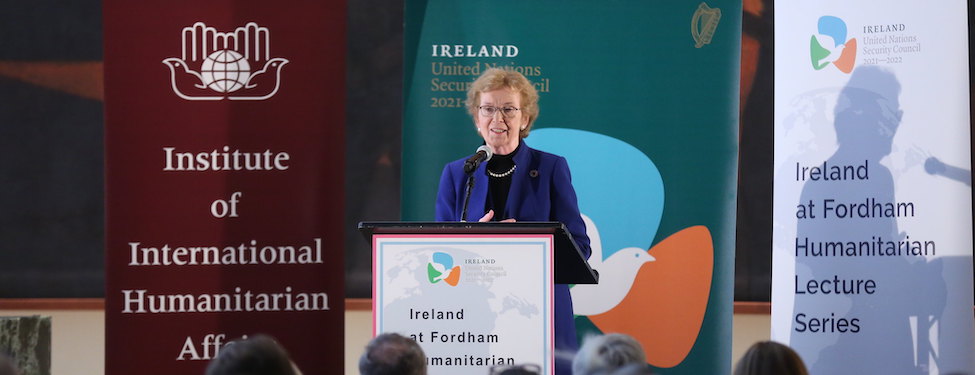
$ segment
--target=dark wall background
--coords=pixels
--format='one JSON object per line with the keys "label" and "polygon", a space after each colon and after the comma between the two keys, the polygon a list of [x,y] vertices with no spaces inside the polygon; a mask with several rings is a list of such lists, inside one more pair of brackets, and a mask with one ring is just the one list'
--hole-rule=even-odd
{"label": "dark wall background", "polygon": [[363,221],[400,220],[400,175],[401,155],[403,27],[403,0],[349,0],[348,28],[347,95],[346,220],[346,295],[351,298],[371,298],[371,244],[357,230],[357,223]]}
{"label": "dark wall background", "polygon": [[[40,0],[28,2],[5,2],[0,18],[0,203],[0,298],[102,297],[104,236],[102,79],[101,2],[96,0],[66,2]],[[344,164],[346,187],[346,296],[369,298],[371,291],[371,257],[369,244],[355,228],[358,221],[399,220],[400,202],[403,27],[403,0],[348,0],[347,111],[346,139],[348,152]],[[735,299],[762,301],[769,300],[771,276],[770,247],[772,112],[772,0],[744,0],[741,147]]]}
{"label": "dark wall background", "polygon": [[0,297],[11,298],[42,297],[101,297],[104,282],[103,265],[103,124],[101,94],[101,9],[99,1],[62,1],[41,0],[26,2],[5,1],[0,14],[0,190]]}
{"label": "dark wall background", "polygon": [[771,289],[771,253],[773,148],[774,74],[773,0],[747,1],[743,3],[742,35],[742,73],[741,110],[739,140],[739,171],[735,279],[735,301],[770,301]]}

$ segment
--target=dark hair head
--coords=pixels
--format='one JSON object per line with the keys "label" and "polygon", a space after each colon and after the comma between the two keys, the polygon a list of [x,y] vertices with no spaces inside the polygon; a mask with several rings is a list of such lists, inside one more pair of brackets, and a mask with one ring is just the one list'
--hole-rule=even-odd
{"label": "dark hair head", "polygon": [[511,365],[500,365],[492,367],[490,373],[492,375],[539,375],[541,372],[541,366],[530,363],[529,364]]}
{"label": "dark hair head", "polygon": [[298,375],[285,349],[272,338],[266,335],[256,335],[246,339],[233,341],[220,349],[218,356],[211,361],[206,370],[206,375]]}
{"label": "dark hair head", "polygon": [[383,333],[372,339],[368,344],[359,361],[359,370],[361,375],[426,375],[426,358],[421,348],[414,340],[395,333]]}
{"label": "dark hair head", "polygon": [[787,346],[777,342],[771,341],[762,341],[754,344],[749,348],[739,361],[734,370],[734,375],[808,375],[808,372],[802,360],[794,350]]}
{"label": "dark hair head", "polygon": [[616,370],[611,375],[651,375],[653,374],[650,368],[647,364],[632,363]]}

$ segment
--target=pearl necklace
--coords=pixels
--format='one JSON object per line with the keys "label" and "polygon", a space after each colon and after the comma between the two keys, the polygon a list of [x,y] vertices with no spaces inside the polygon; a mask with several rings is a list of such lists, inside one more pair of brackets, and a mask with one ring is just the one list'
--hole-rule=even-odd
{"label": "pearl necklace", "polygon": [[513,165],[510,170],[507,171],[502,173],[495,173],[488,169],[487,172],[491,177],[498,178],[502,178],[506,177],[510,175],[515,171],[517,165]]}

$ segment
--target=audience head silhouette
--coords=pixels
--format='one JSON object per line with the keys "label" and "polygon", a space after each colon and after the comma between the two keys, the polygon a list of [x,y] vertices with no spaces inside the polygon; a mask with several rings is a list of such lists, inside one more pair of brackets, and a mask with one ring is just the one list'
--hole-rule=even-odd
{"label": "audience head silhouette", "polygon": [[615,375],[653,375],[653,373],[650,369],[646,364],[641,364],[633,363],[620,368],[610,373],[610,374]]}
{"label": "audience head silhouette", "polygon": [[762,341],[754,344],[749,348],[736,365],[733,375],[809,375],[806,367],[802,360],[796,352],[788,346],[772,341]]}
{"label": "audience head silhouette", "polygon": [[534,364],[521,364],[519,365],[512,365],[508,366],[500,365],[492,367],[489,374],[492,375],[536,375],[541,374],[541,366]]}
{"label": "audience head silhouette", "polygon": [[414,340],[395,333],[383,333],[372,339],[368,344],[359,361],[360,375],[425,375],[427,371],[426,358],[421,348]]}
{"label": "audience head silhouette", "polygon": [[646,367],[646,357],[643,349],[639,342],[629,335],[614,333],[601,336],[591,336],[586,339],[573,361],[573,374],[580,375],[612,374],[619,370],[632,365],[638,367]]}
{"label": "audience head silhouette", "polygon": [[271,337],[266,335],[257,335],[245,339],[233,341],[220,349],[218,356],[211,361],[206,370],[206,375],[302,375],[294,365],[285,349]]}

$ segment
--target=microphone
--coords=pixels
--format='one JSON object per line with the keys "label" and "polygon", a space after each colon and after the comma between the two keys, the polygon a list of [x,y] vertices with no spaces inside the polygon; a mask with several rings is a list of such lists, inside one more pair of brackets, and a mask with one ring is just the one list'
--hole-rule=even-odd
{"label": "microphone", "polygon": [[465,173],[470,173],[477,169],[480,163],[490,160],[493,154],[488,146],[482,144],[477,150],[475,154],[465,161],[464,168]]}

